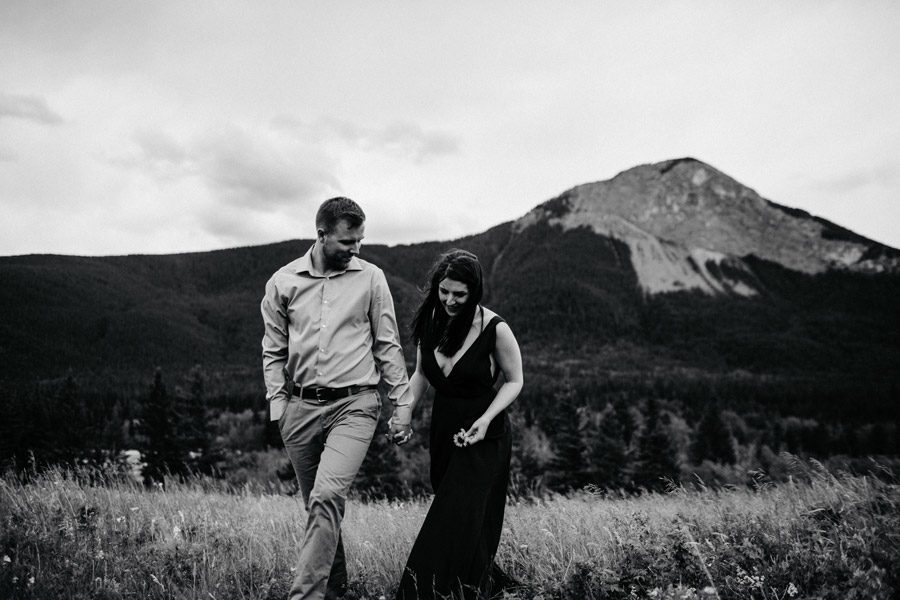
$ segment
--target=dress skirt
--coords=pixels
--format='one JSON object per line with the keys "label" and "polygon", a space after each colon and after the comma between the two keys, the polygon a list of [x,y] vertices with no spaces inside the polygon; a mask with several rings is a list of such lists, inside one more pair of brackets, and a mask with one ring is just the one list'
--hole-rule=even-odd
{"label": "dress skirt", "polygon": [[433,598],[485,599],[497,592],[498,582],[505,580],[505,576],[494,563],[503,525],[511,457],[511,435],[506,414],[502,413],[493,420],[488,437],[472,446],[458,447],[453,444],[453,435],[463,427],[443,422],[442,399],[436,398],[432,417],[431,448],[431,481],[435,496],[411,552],[396,596],[398,600],[429,600]]}

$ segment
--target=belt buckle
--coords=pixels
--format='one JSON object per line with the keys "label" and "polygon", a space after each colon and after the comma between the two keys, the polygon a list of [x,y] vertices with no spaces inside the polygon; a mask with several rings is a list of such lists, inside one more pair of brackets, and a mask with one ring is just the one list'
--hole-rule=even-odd
{"label": "belt buckle", "polygon": [[329,399],[328,398],[321,395],[321,391],[322,392],[328,389],[326,388],[317,387],[316,389],[315,387],[315,393],[316,399],[320,404],[325,402]]}

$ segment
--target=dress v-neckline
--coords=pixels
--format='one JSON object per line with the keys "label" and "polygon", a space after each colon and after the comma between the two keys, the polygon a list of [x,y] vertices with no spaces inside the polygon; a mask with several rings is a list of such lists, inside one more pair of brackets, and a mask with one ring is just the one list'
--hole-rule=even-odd
{"label": "dress v-neckline", "polygon": [[462,353],[459,357],[452,365],[449,372],[445,373],[437,358],[437,348],[432,350],[432,355],[439,371],[445,380],[449,379],[456,367],[479,341],[482,336],[487,330],[490,322],[486,324],[484,320],[485,318],[484,313],[482,308],[481,321],[482,319],[481,329],[474,340],[472,342]]}

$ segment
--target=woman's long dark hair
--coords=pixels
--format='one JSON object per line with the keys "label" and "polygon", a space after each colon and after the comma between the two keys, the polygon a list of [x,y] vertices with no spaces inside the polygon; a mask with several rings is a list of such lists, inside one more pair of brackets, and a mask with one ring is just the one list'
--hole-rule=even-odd
{"label": "woman's long dark hair", "polygon": [[[430,351],[436,349],[446,356],[452,356],[462,347],[474,318],[475,312],[483,296],[483,277],[480,263],[475,255],[465,250],[454,249],[442,255],[431,269],[429,286],[426,290],[426,296],[416,313],[412,325],[413,341]],[[439,284],[445,279],[450,279],[467,285],[469,297],[457,316],[451,319],[444,309],[439,306],[438,292]]]}

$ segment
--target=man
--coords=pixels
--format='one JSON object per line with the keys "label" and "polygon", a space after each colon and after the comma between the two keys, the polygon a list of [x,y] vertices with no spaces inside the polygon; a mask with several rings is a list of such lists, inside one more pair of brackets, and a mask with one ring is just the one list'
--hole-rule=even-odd
{"label": "man", "polygon": [[372,439],[382,405],[376,388],[381,378],[387,383],[394,408],[392,431],[399,439],[408,438],[411,396],[391,295],[382,270],[357,257],[365,230],[365,214],[354,201],[340,196],[323,202],[316,215],[317,240],[305,255],[279,269],[268,281],[261,307],[265,330],[262,342],[263,368],[272,420],[277,422],[309,513],[296,576],[290,592],[290,600],[313,598],[338,598],[346,592],[347,574],[340,529],[346,497]]}

